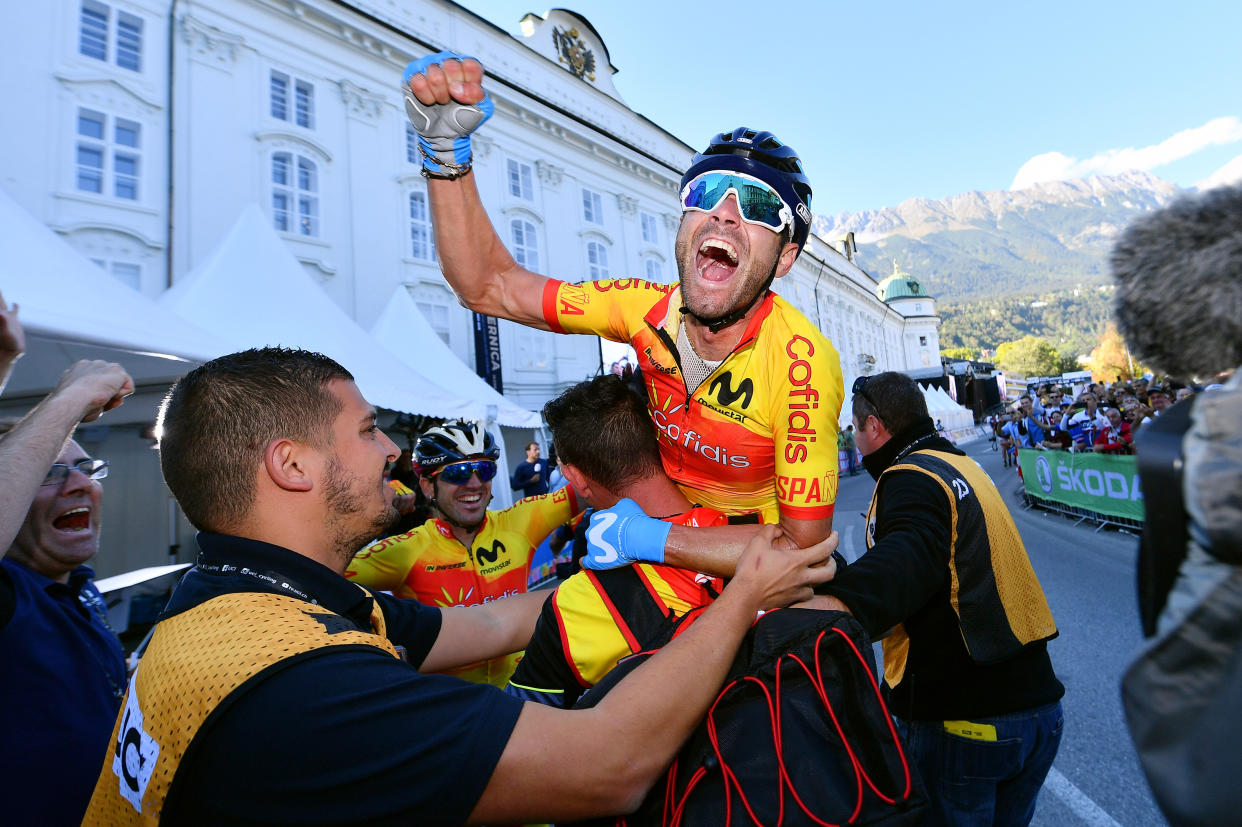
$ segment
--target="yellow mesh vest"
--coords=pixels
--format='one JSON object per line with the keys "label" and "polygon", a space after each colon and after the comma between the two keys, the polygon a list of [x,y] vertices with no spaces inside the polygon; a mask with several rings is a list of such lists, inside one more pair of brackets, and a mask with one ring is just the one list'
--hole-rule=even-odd
{"label": "yellow mesh vest", "polygon": [[295,598],[265,593],[237,593],[217,597],[159,623],[137,671],[130,681],[108,753],[83,823],[88,825],[157,824],[174,775],[197,732],[217,706],[256,675],[291,657],[332,646],[373,646],[397,658],[396,648],[387,640],[381,611],[373,604],[371,621],[375,634],[357,630],[353,623],[319,606]]}
{"label": "yellow mesh vest", "polygon": [[[1045,596],[1033,570],[1020,535],[1002,497],[986,473],[969,457],[937,451],[915,451],[883,472],[917,471],[936,481],[945,493],[951,516],[950,597],[968,653],[976,663],[995,663],[1015,656],[1027,644],[1053,637],[1058,632]],[[899,624],[883,642],[886,684],[895,688],[904,676],[910,642],[904,626]],[[876,486],[867,516],[867,548],[874,546],[873,530],[883,473]],[[960,531],[967,522],[971,525],[966,532]]]}

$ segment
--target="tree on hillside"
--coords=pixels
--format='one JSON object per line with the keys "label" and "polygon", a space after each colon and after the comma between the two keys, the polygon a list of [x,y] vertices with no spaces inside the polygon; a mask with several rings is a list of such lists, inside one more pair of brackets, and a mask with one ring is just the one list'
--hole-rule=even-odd
{"label": "tree on hillside", "polygon": [[1097,347],[1093,349],[1085,361],[1087,367],[1091,370],[1093,379],[1100,382],[1115,382],[1121,380],[1130,380],[1145,373],[1147,369],[1131,356],[1114,323],[1109,323]]}
{"label": "tree on hillside", "polygon": [[953,360],[976,360],[978,357],[978,350],[968,347],[950,347],[940,350],[941,358]]}
{"label": "tree on hillside", "polygon": [[995,361],[1005,372],[1026,377],[1056,375],[1063,372],[1063,359],[1054,346],[1045,339],[1029,335],[1015,341],[1005,342],[998,346]]}

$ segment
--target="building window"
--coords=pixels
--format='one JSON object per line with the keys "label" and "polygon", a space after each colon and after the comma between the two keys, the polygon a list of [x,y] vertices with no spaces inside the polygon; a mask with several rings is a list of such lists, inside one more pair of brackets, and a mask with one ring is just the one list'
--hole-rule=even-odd
{"label": "building window", "polygon": [[297,125],[306,128],[313,128],[313,121],[314,91],[313,86],[309,83],[300,80],[295,82],[295,113]]}
{"label": "building window", "polygon": [[662,270],[661,264],[659,260],[652,258],[645,259],[645,274],[648,281],[659,283],[663,281]]}
{"label": "building window", "polygon": [[418,142],[418,137],[412,125],[407,123],[406,126],[406,143],[405,141],[407,161],[410,163],[421,165],[421,155]]}
{"label": "building window", "polygon": [[516,161],[508,158],[507,165],[508,185],[509,193],[514,197],[533,202],[533,178],[532,169],[530,165]]}
{"label": "building window", "polygon": [[79,38],[79,52],[88,57],[107,61],[108,20],[108,8],[99,3],[89,2],[83,2],[80,13]]}
{"label": "building window", "polygon": [[272,155],[272,179],[273,189],[272,200],[274,225],[276,230],[314,237],[320,236],[318,212],[318,176],[316,164],[306,157],[286,152],[277,152]]}
{"label": "building window", "polygon": [[919,336],[919,346],[927,346],[927,336]]}
{"label": "building window", "polygon": [[451,347],[449,311],[446,305],[421,302],[416,302],[417,306],[431,328],[445,344]]}
{"label": "building window", "polygon": [[411,254],[414,259],[431,262],[435,261],[435,252],[433,231],[426,191],[421,191],[410,192],[409,199],[410,233],[411,239]]}
{"label": "building window", "polygon": [[583,188],[582,192],[583,212],[583,217],[586,222],[603,225],[603,220],[601,198],[599,194]]}
{"label": "building window", "polygon": [[658,226],[656,217],[648,213],[644,212],[640,214],[641,224],[641,232],[643,242],[654,245],[658,245],[659,241]]}
{"label": "building window", "polygon": [[141,290],[141,265],[130,262],[115,261],[109,262],[102,259],[92,259],[100,268],[127,286],[137,290]]}
{"label": "building window", "polygon": [[[79,23],[79,54],[106,62],[110,60],[123,69],[141,72],[143,29],[143,19],[132,14],[113,10],[107,5],[96,0],[83,0],[80,10]],[[111,56],[109,45],[112,41]]]}
{"label": "building window", "polygon": [[78,190],[130,200],[137,200],[139,196],[139,182],[141,139],[141,126],[136,122],[85,109],[78,109],[76,156],[76,186]]}
{"label": "building window", "polygon": [[923,307],[922,303],[915,303],[915,312],[921,314],[923,311]]}
{"label": "building window", "polygon": [[601,242],[591,241],[587,243],[588,269],[588,280],[594,280],[605,279],[609,276],[606,247]]}
{"label": "building window", "polygon": [[126,13],[119,13],[117,20],[117,34],[116,63],[119,67],[135,71],[141,71],[142,31],[143,26],[142,19]]}
{"label": "building window", "polygon": [[535,228],[531,222],[520,219],[512,219],[510,223],[511,247],[513,256],[519,265],[533,272],[539,272],[538,243]]}
{"label": "building window", "polygon": [[[314,129],[314,86],[310,82],[293,78],[286,74],[273,70],[270,77],[270,115],[275,119],[295,123],[299,126],[310,129]],[[290,105],[290,97],[291,93],[293,98],[292,109]]]}

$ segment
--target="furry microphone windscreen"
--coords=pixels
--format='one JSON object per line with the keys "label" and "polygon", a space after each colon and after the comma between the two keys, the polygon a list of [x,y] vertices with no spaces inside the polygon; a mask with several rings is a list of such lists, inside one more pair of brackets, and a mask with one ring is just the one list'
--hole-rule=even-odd
{"label": "furry microphone windscreen", "polygon": [[1200,195],[1186,197],[1129,225],[1114,247],[1111,258],[1113,275],[1117,285],[1115,305],[1119,328],[1132,352],[1155,369],[1181,379],[1205,378],[1242,365],[1242,185],[1211,190]]}

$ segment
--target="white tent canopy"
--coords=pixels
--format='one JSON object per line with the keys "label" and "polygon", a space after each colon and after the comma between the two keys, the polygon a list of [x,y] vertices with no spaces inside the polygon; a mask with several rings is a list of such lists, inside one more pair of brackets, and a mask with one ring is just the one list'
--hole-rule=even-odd
{"label": "white tent canopy", "polygon": [[229,343],[231,350],[276,345],[317,351],[337,360],[354,375],[359,388],[370,403],[394,410],[446,418],[476,418],[477,404],[437,385],[416,372],[373,339],[328,296],[302,268],[272,228],[256,204],[247,205],[226,237],[200,265],[159,298],[159,304],[211,330]]}
{"label": "white tent canopy", "polygon": [[542,424],[541,415],[520,407],[504,397],[460,361],[452,351],[429,326],[405,287],[397,286],[384,310],[371,328],[372,336],[412,370],[460,397],[475,401],[474,409],[468,418],[486,422],[493,420],[504,426],[539,429]]}
{"label": "white tent canopy", "polygon": [[943,389],[929,385],[921,387],[927,406],[929,414],[933,420],[939,420],[946,429],[953,430],[968,428],[973,425],[973,415],[970,410],[957,404]]}
{"label": "white tent canopy", "polygon": [[6,397],[42,394],[54,386],[61,372],[79,358],[115,360],[123,363],[138,384],[166,383],[188,370],[191,365],[226,351],[225,342],[200,327],[185,322],[150,299],[117,281],[80,253],[0,189],[0,245],[5,253],[0,260],[0,288],[7,302],[19,304],[19,319],[27,336],[28,355],[20,361],[6,392]]}

